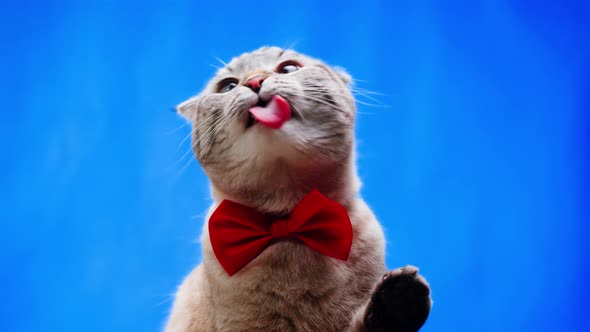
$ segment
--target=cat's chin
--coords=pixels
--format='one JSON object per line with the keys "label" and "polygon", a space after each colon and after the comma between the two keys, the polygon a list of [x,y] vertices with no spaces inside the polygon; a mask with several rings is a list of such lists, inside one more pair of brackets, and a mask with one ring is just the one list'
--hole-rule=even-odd
{"label": "cat's chin", "polygon": [[283,163],[285,161],[290,165],[295,165],[304,161],[302,154],[297,147],[298,142],[297,137],[298,125],[295,119],[291,119],[278,128],[270,128],[260,123],[256,122],[242,134],[244,135],[236,141],[232,150],[237,159],[254,161],[265,169],[268,167],[273,168],[273,165],[279,162]]}
{"label": "cat's chin", "polygon": [[288,213],[299,200],[313,189],[317,189],[329,198],[345,205],[348,200],[358,192],[360,185],[354,164],[350,162],[354,157],[350,156],[346,160],[330,165],[316,163],[315,165],[296,166],[288,164],[285,160],[279,160],[273,164],[261,165],[250,164],[241,168],[239,172],[207,172],[212,182],[212,191],[214,199],[219,202],[224,199],[232,200],[258,209],[267,213]]}

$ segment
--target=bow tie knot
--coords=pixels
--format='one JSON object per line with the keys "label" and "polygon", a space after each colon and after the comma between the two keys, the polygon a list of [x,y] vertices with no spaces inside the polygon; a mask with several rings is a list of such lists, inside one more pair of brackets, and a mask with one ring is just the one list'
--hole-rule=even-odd
{"label": "bow tie knot", "polygon": [[302,199],[295,207],[287,219],[277,219],[271,218],[259,212],[255,209],[229,200],[223,200],[212,214],[208,225],[211,244],[215,255],[221,265],[230,276],[237,272],[254,259],[263,251],[276,240],[291,238],[297,239],[308,247],[324,255],[344,261],[348,259],[353,238],[352,225],[345,208],[336,202],[330,200],[314,189]]}
{"label": "bow tie knot", "polygon": [[270,234],[273,238],[274,239],[280,239],[285,238],[289,236],[288,223],[288,219],[278,219],[273,222],[272,223],[270,227]]}

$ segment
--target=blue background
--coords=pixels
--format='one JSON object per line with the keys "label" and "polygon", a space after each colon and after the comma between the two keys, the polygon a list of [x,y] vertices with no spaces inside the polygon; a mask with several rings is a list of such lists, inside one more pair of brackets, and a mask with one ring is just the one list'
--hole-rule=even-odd
{"label": "blue background", "polygon": [[[0,184],[0,331],[158,331],[163,325],[177,284],[201,258],[197,239],[209,201],[207,179],[189,152],[189,126],[169,109],[200,90],[219,64],[215,57],[225,60],[264,45],[289,47],[347,68],[358,81],[356,86],[383,94],[371,96],[388,107],[360,105],[358,123],[358,164],[364,184],[362,193],[383,223],[387,239],[387,265],[392,268],[406,264],[418,265],[432,285],[435,304],[424,331],[589,331],[588,236],[588,139],[590,99],[590,69],[589,12],[583,2],[471,1],[458,2],[392,1],[321,2],[302,0],[283,5],[273,2],[151,2],[2,2],[0,12],[1,59]],[[365,96],[357,95],[361,102],[376,104]]]}

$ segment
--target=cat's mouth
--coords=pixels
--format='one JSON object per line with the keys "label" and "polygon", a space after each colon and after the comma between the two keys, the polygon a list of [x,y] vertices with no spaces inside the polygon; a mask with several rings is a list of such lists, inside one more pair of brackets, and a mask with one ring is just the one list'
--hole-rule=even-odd
{"label": "cat's mouth", "polygon": [[248,119],[246,123],[246,130],[258,123],[272,129],[278,129],[292,117],[291,107],[287,101],[282,97],[277,94],[270,99],[266,100],[260,97],[257,104],[249,108]]}
{"label": "cat's mouth", "polygon": [[[246,129],[250,128],[251,127],[255,124],[258,123],[258,120],[253,116],[251,112],[248,112],[248,118],[246,124]],[[269,104],[270,100],[265,100],[261,98],[259,98],[257,103],[253,106],[251,107],[259,107],[264,108]]]}

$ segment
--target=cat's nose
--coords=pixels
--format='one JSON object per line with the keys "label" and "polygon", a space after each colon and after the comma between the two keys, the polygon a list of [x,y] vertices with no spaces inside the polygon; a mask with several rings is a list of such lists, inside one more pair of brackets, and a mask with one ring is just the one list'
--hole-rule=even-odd
{"label": "cat's nose", "polygon": [[258,93],[260,89],[263,82],[267,77],[266,75],[257,74],[257,75],[251,77],[247,79],[246,83],[244,85],[248,87],[255,92]]}

